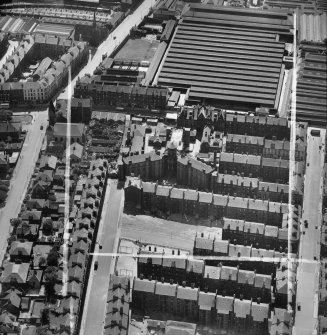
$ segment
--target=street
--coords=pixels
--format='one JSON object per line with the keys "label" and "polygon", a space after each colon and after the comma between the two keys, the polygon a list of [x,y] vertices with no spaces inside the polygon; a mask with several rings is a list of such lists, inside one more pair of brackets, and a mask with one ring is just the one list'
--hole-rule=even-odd
{"label": "street", "polygon": [[[91,61],[89,61],[86,65],[72,81],[72,88],[74,88],[78,78],[82,78],[86,74],[92,75],[97,66],[101,63],[102,59],[102,55],[106,54],[109,55],[116,49],[129,34],[130,31],[134,26],[138,26],[142,21],[144,17],[148,14],[151,7],[155,4],[156,0],[144,0],[140,6],[130,15],[125,18],[107,38],[98,48]],[[67,99],[68,95],[67,90],[68,85],[63,92],[59,95],[58,99]]]}
{"label": "street", "polygon": [[[124,201],[124,189],[117,189],[117,181],[113,180],[108,180],[108,184],[98,233],[97,242],[94,253],[87,290],[84,306],[84,311],[82,317],[80,335],[97,334],[102,334],[103,331],[106,308],[107,290],[108,292],[110,273],[113,273],[114,263],[112,265],[112,257],[105,254],[115,252],[118,245],[119,233],[118,235],[120,218],[123,209]],[[98,260],[98,269],[94,271],[94,262]],[[99,244],[103,246],[99,251]],[[100,256],[103,252],[104,256]]]}
{"label": "street", "polygon": [[322,184],[325,146],[324,139],[326,135],[325,130],[320,129],[321,137],[311,136],[310,132],[312,128],[308,128],[307,143],[307,163],[304,185],[303,216],[303,222],[308,221],[308,228],[304,228],[304,224],[301,225],[301,233],[299,256],[299,265],[297,271],[297,306],[300,306],[300,310],[296,309],[294,329],[294,334],[299,335],[311,335],[317,324],[317,296],[319,285],[320,249],[321,228],[322,216]]}
{"label": "street", "polygon": [[[23,147],[12,177],[10,190],[8,196],[6,206],[0,210],[1,233],[0,236],[0,262],[2,263],[4,254],[7,247],[7,240],[10,228],[10,219],[18,216],[27,188],[29,182],[35,166],[44,137],[47,126],[48,110],[38,111],[31,114],[34,116],[34,121],[29,127]],[[41,125],[43,125],[43,130],[39,130]]]}

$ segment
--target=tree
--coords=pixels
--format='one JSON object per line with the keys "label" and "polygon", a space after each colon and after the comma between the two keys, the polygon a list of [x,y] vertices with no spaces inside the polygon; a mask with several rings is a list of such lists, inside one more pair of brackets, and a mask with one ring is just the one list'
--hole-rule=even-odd
{"label": "tree", "polygon": [[41,267],[45,266],[47,263],[46,259],[44,258],[46,257],[41,256],[38,263],[38,266]]}
{"label": "tree", "polygon": [[14,226],[15,230],[21,223],[22,222],[21,218],[12,218],[14,219],[10,219],[12,220],[10,221],[13,228]]}
{"label": "tree", "polygon": [[6,200],[7,196],[7,192],[5,192],[1,190],[0,191],[0,203],[4,202]]}
{"label": "tree", "polygon": [[53,230],[53,220],[50,218],[45,218],[45,220],[43,224],[43,232],[47,235],[51,235]]}
{"label": "tree", "polygon": [[49,310],[48,308],[44,308],[42,311],[41,316],[41,324],[44,325],[49,324],[50,319],[49,316]]}
{"label": "tree", "polygon": [[9,190],[8,186],[4,185],[5,184],[0,184],[0,190],[6,192],[7,194]]}
{"label": "tree", "polygon": [[58,266],[59,262],[59,258],[60,256],[56,247],[53,247],[50,251],[47,258],[47,262],[48,266]]}
{"label": "tree", "polygon": [[58,268],[53,266],[49,266],[44,272],[45,284],[45,290],[48,297],[53,297],[55,294],[55,289],[54,287],[57,282],[58,278],[57,272],[58,270]]}

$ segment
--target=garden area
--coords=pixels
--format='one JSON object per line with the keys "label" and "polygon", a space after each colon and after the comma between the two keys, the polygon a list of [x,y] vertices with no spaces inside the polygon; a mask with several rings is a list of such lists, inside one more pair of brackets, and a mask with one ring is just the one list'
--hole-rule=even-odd
{"label": "garden area", "polygon": [[125,125],[122,120],[104,119],[92,119],[89,124],[89,131],[87,136],[88,144],[87,146],[90,152],[102,155],[103,157],[108,158],[111,162],[118,159],[119,154],[121,145],[124,132]]}

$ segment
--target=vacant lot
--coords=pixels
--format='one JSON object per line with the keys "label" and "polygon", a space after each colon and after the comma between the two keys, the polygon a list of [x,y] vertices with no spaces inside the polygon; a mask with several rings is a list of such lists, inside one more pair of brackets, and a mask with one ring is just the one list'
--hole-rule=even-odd
{"label": "vacant lot", "polygon": [[115,58],[116,59],[128,61],[150,61],[152,60],[157,49],[160,41],[151,41],[143,39],[137,39],[133,40],[129,39],[125,45],[118,53]]}
{"label": "vacant lot", "polygon": [[191,225],[144,215],[136,215],[136,216],[124,214],[122,216],[122,221],[121,238],[124,238],[134,240],[138,240],[145,243],[154,244],[174,248],[178,248],[191,251],[193,250],[194,240],[196,233],[200,233],[204,232],[214,235],[214,234],[218,235],[218,238],[221,238],[221,228],[214,228],[198,225]]}

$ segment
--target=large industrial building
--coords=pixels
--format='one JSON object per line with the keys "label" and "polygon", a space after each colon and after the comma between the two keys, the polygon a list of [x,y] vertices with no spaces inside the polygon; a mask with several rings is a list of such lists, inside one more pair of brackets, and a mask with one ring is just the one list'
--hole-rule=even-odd
{"label": "large industrial building", "polygon": [[280,95],[284,72],[283,58],[285,51],[285,42],[293,40],[290,31],[292,23],[286,13],[262,12],[246,9],[236,9],[228,7],[218,7],[210,5],[191,4],[190,9],[183,17],[177,28],[159,76],[158,84],[179,89],[187,93],[187,104],[208,103],[221,107],[240,108],[251,108],[261,106],[277,109]]}

